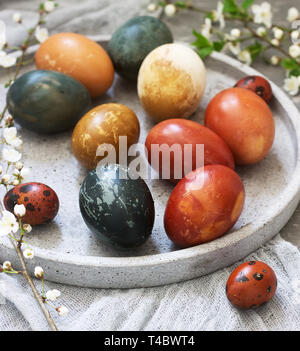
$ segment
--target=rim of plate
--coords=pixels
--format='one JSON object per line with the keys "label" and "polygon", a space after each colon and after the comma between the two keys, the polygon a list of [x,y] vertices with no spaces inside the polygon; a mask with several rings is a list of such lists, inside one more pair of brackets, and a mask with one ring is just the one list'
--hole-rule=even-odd
{"label": "rim of plate", "polygon": [[[295,105],[287,95],[273,82],[267,78],[271,85],[275,97],[284,110],[288,110],[288,115],[291,121],[295,133],[297,137],[296,162],[293,174],[289,183],[278,197],[278,201],[269,208],[268,211],[258,218],[255,223],[249,223],[235,231],[210,242],[188,248],[175,250],[175,251],[150,255],[138,256],[115,257],[89,256],[66,254],[61,252],[57,253],[53,251],[34,246],[35,254],[36,258],[58,263],[69,264],[77,266],[94,267],[118,267],[155,266],[165,264],[174,261],[184,260],[221,249],[237,243],[242,239],[244,240],[261,229],[284,211],[287,206],[297,198],[300,192],[300,113]],[[213,52],[211,58],[233,67],[238,70],[247,75],[256,75],[265,76],[256,70],[222,53]],[[101,43],[109,41],[110,35],[87,36],[93,40]],[[39,45],[34,45],[28,49],[28,54],[34,54]],[[12,245],[1,244],[11,249]],[[20,55],[17,51],[16,56]]]}

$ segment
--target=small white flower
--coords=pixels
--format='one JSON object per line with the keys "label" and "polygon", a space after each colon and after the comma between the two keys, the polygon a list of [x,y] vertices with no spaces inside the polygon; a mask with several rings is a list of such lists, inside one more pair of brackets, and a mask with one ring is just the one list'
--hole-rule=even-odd
{"label": "small white flower", "polygon": [[0,49],[1,51],[6,44],[6,27],[5,23],[1,20],[0,21]]}
{"label": "small white flower", "polygon": [[280,44],[279,40],[275,38],[274,38],[271,40],[271,44],[274,46],[278,47]]}
{"label": "small white flower", "polygon": [[227,47],[232,54],[236,56],[238,56],[240,53],[241,51],[240,44],[239,42],[237,43],[228,43]]}
{"label": "small white flower", "polygon": [[12,163],[16,162],[20,160],[22,155],[21,154],[21,153],[14,149],[5,147],[3,149],[3,156],[4,160],[5,160]]}
{"label": "small white flower", "polygon": [[176,12],[176,8],[174,4],[169,4],[165,6],[164,11],[166,15],[166,16],[171,17],[173,17],[174,16]]}
{"label": "small white flower", "polygon": [[298,77],[294,76],[293,76],[290,77],[285,79],[284,82],[284,88],[289,94],[293,96],[297,95],[299,91],[300,83]]}
{"label": "small white flower", "polygon": [[223,2],[219,1],[217,5],[217,9],[212,11],[213,21],[214,22],[218,22],[220,23],[220,27],[222,30],[225,26],[225,21],[223,13],[224,6]]}
{"label": "small white flower", "polygon": [[12,265],[10,261],[5,261],[3,264],[3,269],[4,269],[9,271],[13,269]]}
{"label": "small white flower", "polygon": [[232,38],[236,39],[240,38],[241,34],[241,33],[240,29],[236,28],[235,28],[231,30],[230,34]]}
{"label": "small white flower", "polygon": [[15,147],[20,147],[18,146],[22,145],[22,140],[18,137],[17,136],[17,129],[14,127],[10,127],[8,128],[4,128],[3,135],[4,138],[6,142],[10,145],[14,146]]}
{"label": "small white flower", "polygon": [[14,206],[14,214],[18,217],[23,217],[26,213],[26,209],[24,205],[23,204],[19,205],[18,204]]}
{"label": "small white flower", "polygon": [[150,3],[147,8],[148,12],[153,12],[157,10],[157,5],[154,3]]}
{"label": "small white flower", "polygon": [[46,298],[51,301],[54,301],[61,296],[61,292],[59,290],[53,289],[55,290],[49,290],[46,294]]}
{"label": "small white flower", "polygon": [[256,31],[256,34],[261,37],[265,36],[266,34],[266,28],[264,27],[258,27]]}
{"label": "small white flower", "polygon": [[22,179],[23,180],[27,179],[30,173],[30,169],[28,168],[24,168],[26,167],[22,168],[20,172],[20,176]]}
{"label": "small white flower", "polygon": [[291,38],[294,42],[295,41],[299,39],[299,32],[300,31],[296,30],[292,32],[291,34]]}
{"label": "small white flower", "polygon": [[42,267],[38,266],[36,267],[35,268],[34,273],[35,277],[39,279],[43,279],[44,275],[44,271]]}
{"label": "small white flower", "polygon": [[209,39],[211,35],[211,31],[212,25],[211,20],[209,18],[205,18],[205,23],[202,25],[201,34],[208,39]]}
{"label": "small white flower", "polygon": [[278,39],[276,40],[280,40],[282,39],[284,35],[284,31],[281,29],[277,27],[275,27],[272,29],[274,34],[274,38]]}
{"label": "small white flower", "polygon": [[293,45],[289,47],[289,52],[290,56],[294,58],[298,58],[300,55],[300,46],[296,45]]}
{"label": "small white flower", "polygon": [[14,13],[12,19],[13,17],[13,21],[17,23],[21,23],[22,21],[22,17],[20,13]]}
{"label": "small white flower", "polygon": [[272,16],[271,7],[270,3],[266,2],[264,2],[260,5],[253,5],[251,8],[254,15],[254,22],[258,24],[264,24],[267,28],[271,28],[272,24]]}
{"label": "small white flower", "polygon": [[34,251],[32,249],[28,248],[29,249],[25,249],[23,252],[23,256],[27,259],[33,259],[34,257]]}
{"label": "small white flower", "polygon": [[3,211],[2,213],[2,217],[0,221],[0,236],[3,236],[11,233],[15,233],[18,231],[19,227],[16,218],[11,212],[7,211]]}
{"label": "small white flower", "polygon": [[10,179],[11,181],[11,176],[8,174],[4,174],[1,179],[1,182],[5,184],[9,183]]}
{"label": "small white flower", "polygon": [[28,233],[32,231],[32,228],[30,224],[23,224],[23,229],[25,233]]}
{"label": "small white flower", "polygon": [[68,314],[69,310],[64,306],[61,306],[56,309],[59,315],[60,316],[64,316]]}
{"label": "small white flower", "polygon": [[22,162],[18,161],[20,162],[16,162],[15,165],[16,169],[20,171],[24,166]]}
{"label": "small white flower", "polygon": [[16,180],[13,180],[13,185],[16,186],[20,184],[19,180],[18,179],[14,179]]}
{"label": "small white flower", "polygon": [[274,55],[275,56],[272,56],[270,60],[272,65],[278,65],[280,61],[280,58],[279,57]]}
{"label": "small white flower", "polygon": [[46,12],[50,13],[51,12],[55,9],[55,2],[53,1],[46,1],[44,4],[44,8]]}
{"label": "small white flower", "polygon": [[288,10],[287,20],[291,23],[298,19],[299,17],[299,12],[297,8],[293,7]]}
{"label": "small white flower", "polygon": [[4,51],[0,51],[0,66],[5,67],[3,68],[8,68],[14,66],[16,62],[17,58],[11,55],[6,54]]}
{"label": "small white flower", "polygon": [[41,43],[42,43],[46,40],[47,40],[49,35],[48,32],[47,28],[42,28],[39,26],[38,26],[35,31],[35,38]]}
{"label": "small white flower", "polygon": [[251,55],[249,51],[247,50],[242,50],[238,55],[238,59],[243,62],[247,64],[247,65],[251,65],[252,61]]}

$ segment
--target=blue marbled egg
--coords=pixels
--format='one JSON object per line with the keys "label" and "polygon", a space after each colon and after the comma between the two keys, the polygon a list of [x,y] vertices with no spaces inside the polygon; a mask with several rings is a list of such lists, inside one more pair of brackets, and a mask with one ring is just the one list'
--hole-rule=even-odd
{"label": "blue marbled egg", "polygon": [[[130,175],[128,169],[122,166],[115,164],[111,164],[105,166],[99,167],[88,174],[81,185],[79,197],[80,208],[83,219],[91,231],[98,235],[99,239],[108,244],[122,248],[130,248],[138,246],[144,243],[151,234],[155,218],[154,202],[150,190],[142,178],[134,179],[130,179]],[[121,179],[120,175],[124,177],[125,174],[128,179]]]}

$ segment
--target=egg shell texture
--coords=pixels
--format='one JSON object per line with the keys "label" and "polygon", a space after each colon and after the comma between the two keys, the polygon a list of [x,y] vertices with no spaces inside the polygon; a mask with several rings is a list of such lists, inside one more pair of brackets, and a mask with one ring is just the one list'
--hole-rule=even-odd
{"label": "egg shell texture", "polygon": [[264,78],[260,76],[248,76],[241,79],[241,80],[236,83],[234,87],[244,88],[252,91],[262,98],[269,104],[271,100],[272,96],[272,89],[270,83]]}
{"label": "egg shell texture", "polygon": [[93,98],[105,93],[112,85],[114,77],[114,70],[112,62],[109,56],[101,46],[95,42],[80,34],[74,33],[59,33],[53,35],[41,44],[35,55],[35,62],[38,69],[46,69],[61,72],[66,74],[81,82],[88,90]]}
{"label": "egg shell texture", "polygon": [[203,63],[199,56],[191,49],[185,45],[173,43],[161,46],[153,50],[144,60],[139,72],[138,79],[138,94],[143,107],[149,116],[153,118],[156,122],[171,118],[185,118],[190,116],[197,108],[200,102],[204,92],[206,81],[206,71]]}
{"label": "egg shell texture", "polygon": [[[83,182],[80,190],[79,201],[81,213],[85,222],[91,231],[98,235],[99,239],[108,244],[123,248],[128,248],[138,246],[145,242],[151,234],[154,222],[154,203],[150,192],[145,182],[141,179],[131,179],[127,168],[115,164],[111,164],[103,167],[99,167],[89,173]],[[124,175],[129,179],[119,179],[120,174]]]}
{"label": "egg shell texture", "polygon": [[227,297],[233,306],[242,309],[255,309],[267,303],[275,294],[277,286],[277,279],[274,270],[263,262],[255,261],[250,261],[240,265],[233,271],[228,280],[226,286],[226,291]]}
{"label": "egg shell texture", "polygon": [[121,75],[130,79],[136,79],[138,74],[139,69],[145,57],[155,48],[164,44],[173,42],[172,34],[166,25],[158,19],[150,16],[140,16],[129,20],[119,28],[117,30],[113,35],[109,43],[108,50],[114,64],[116,71]]}
{"label": "egg shell texture", "polygon": [[15,205],[24,205],[26,209],[26,214],[22,219],[23,223],[34,225],[45,223],[52,220],[57,214],[59,207],[59,200],[56,193],[53,189],[44,184],[35,182],[21,184],[15,187],[8,191],[4,198],[4,205],[7,210],[13,213]]}
{"label": "egg shell texture", "polygon": [[181,247],[188,247],[200,244],[214,240],[223,235],[233,226],[238,219],[243,208],[245,197],[245,192],[243,184],[239,176],[231,168],[221,165],[210,165],[197,169],[190,173],[177,184],[171,194],[166,207],[164,218],[165,231],[171,240]]}
{"label": "egg shell texture", "polygon": [[14,82],[9,89],[7,96],[8,111],[19,124],[29,129],[39,133],[51,134],[65,131],[73,127],[84,113],[90,108],[91,101],[89,93],[83,85],[71,77],[64,74],[52,71],[42,70],[38,70],[25,73]]}
{"label": "egg shell texture", "polygon": [[140,130],[139,122],[137,117],[133,111],[127,106],[120,104],[109,103],[98,106],[88,112],[77,124],[73,132],[72,139],[72,150],[77,159],[88,169],[94,169],[99,161],[105,157],[97,156],[97,148],[102,144],[111,144],[115,149],[118,157],[119,145],[119,136],[127,136],[127,144],[128,148],[138,141]]}

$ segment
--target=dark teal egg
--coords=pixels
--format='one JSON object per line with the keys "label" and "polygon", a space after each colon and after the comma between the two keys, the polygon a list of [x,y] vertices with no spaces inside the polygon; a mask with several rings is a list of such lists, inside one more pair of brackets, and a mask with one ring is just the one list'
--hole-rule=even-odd
{"label": "dark teal egg", "polygon": [[9,112],[20,125],[39,133],[44,133],[48,134],[62,132],[73,127],[85,112],[89,109],[91,102],[90,96],[87,90],[81,83],[69,76],[58,72],[45,70],[38,70],[26,73],[16,80],[9,89],[7,96],[7,103]]}
{"label": "dark teal egg", "polygon": [[136,17],[128,21],[119,28],[113,35],[109,43],[108,51],[113,62],[116,70],[119,74],[126,78],[132,79],[136,79],[138,74],[139,69],[145,57],[155,48],[164,44],[173,42],[172,34],[168,28],[163,22],[156,18],[148,16],[139,16],[141,17]]}
{"label": "dark teal egg", "polygon": [[[145,182],[141,178],[135,179],[131,179],[128,169],[122,166],[115,164],[111,164],[105,166],[99,167],[88,174],[82,183],[79,196],[79,201],[81,213],[84,220],[90,230],[98,235],[101,240],[106,243],[121,248],[132,248],[143,244],[151,234],[154,222],[154,202],[150,191]],[[124,180],[124,176],[128,178]]]}

